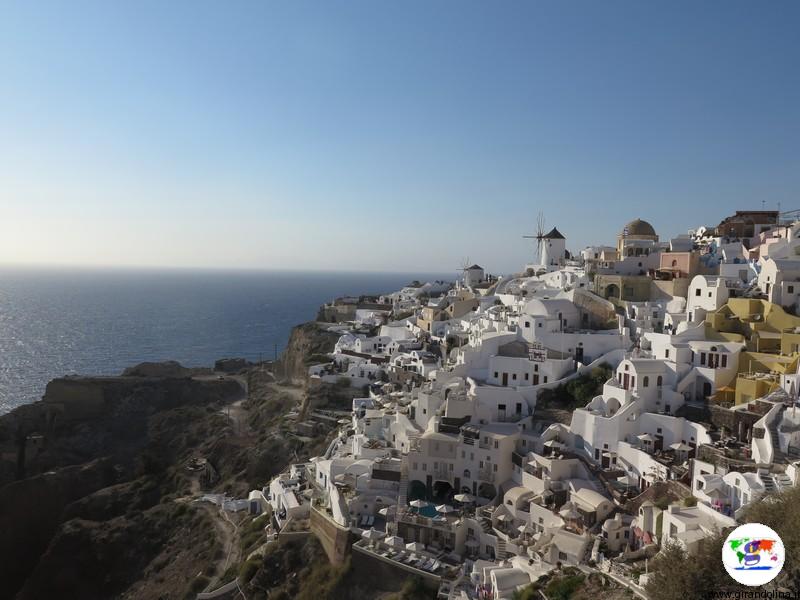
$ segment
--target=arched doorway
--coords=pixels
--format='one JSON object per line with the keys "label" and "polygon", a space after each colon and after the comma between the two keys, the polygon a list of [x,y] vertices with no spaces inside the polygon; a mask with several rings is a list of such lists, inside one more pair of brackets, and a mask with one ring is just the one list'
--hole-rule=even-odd
{"label": "arched doorway", "polygon": [[433,501],[437,503],[447,503],[451,502],[455,491],[449,482],[439,480],[433,484]]}
{"label": "arched doorway", "polygon": [[712,387],[710,383],[710,382],[707,381],[703,383],[703,398],[706,399],[711,395],[712,391]]}
{"label": "arched doorway", "polygon": [[486,482],[482,482],[479,486],[477,491],[479,496],[483,498],[492,499],[498,494],[494,485]]}
{"label": "arched doorway", "polygon": [[409,501],[419,499],[425,499],[427,495],[427,491],[425,483],[421,481],[417,480],[411,480],[409,484],[407,497]]}
{"label": "arched doorway", "polygon": [[615,298],[619,298],[619,287],[615,284],[611,284],[605,287],[605,291],[605,295],[604,293],[606,299]]}

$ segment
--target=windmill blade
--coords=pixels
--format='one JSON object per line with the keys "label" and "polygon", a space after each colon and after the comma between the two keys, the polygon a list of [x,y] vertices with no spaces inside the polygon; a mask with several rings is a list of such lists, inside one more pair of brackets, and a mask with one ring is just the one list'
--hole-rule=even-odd
{"label": "windmill blade", "polygon": [[545,233],[545,220],[542,211],[539,211],[537,219],[537,260],[541,265],[542,255],[542,248],[543,240]]}

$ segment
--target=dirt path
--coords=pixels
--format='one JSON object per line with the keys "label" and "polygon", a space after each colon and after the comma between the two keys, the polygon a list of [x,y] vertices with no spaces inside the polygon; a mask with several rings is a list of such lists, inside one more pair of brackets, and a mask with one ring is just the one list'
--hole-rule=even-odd
{"label": "dirt path", "polygon": [[222,576],[232,564],[238,564],[241,560],[241,553],[239,529],[239,524],[232,520],[225,510],[219,507],[204,503],[200,505],[212,519],[217,536],[223,550],[223,555],[216,561],[216,573],[210,580],[206,590],[211,590],[217,587]]}

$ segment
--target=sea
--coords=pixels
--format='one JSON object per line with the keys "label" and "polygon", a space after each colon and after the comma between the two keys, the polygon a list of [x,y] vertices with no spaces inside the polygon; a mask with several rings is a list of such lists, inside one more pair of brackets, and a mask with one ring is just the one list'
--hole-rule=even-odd
{"label": "sea", "polygon": [[146,361],[176,360],[185,366],[211,366],[222,357],[242,357],[250,360],[271,359],[285,348],[292,326],[315,318],[319,305],[343,295],[378,294],[394,291],[414,280],[454,279],[454,274],[354,272],[314,272],[174,269],[166,270],[0,267],[0,415],[17,406],[40,399],[49,380],[69,374],[94,375],[118,375],[127,367]]}

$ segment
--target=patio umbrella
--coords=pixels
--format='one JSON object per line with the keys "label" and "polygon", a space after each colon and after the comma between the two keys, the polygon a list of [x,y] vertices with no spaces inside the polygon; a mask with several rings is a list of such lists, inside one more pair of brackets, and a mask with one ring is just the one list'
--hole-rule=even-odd
{"label": "patio umbrella", "polygon": [[411,507],[418,508],[423,508],[428,507],[429,503],[425,501],[420,499],[415,499],[417,500],[414,500],[409,503]]}
{"label": "patio umbrella", "polygon": [[640,441],[651,442],[655,441],[655,439],[651,434],[647,433],[639,435],[637,437]]}
{"label": "patio umbrella", "polygon": [[505,522],[513,520],[513,517],[506,513],[503,513],[497,517],[497,520],[500,521]]}
{"label": "patio umbrella", "polygon": [[580,516],[580,515],[573,505],[569,503],[558,513],[561,517],[567,520],[577,520]]}
{"label": "patio umbrella", "polygon": [[456,512],[457,509],[453,508],[454,507],[444,504],[435,507],[438,513],[445,514]]}
{"label": "patio umbrella", "polygon": [[366,539],[373,543],[378,540],[384,538],[386,534],[380,531],[373,528],[371,528],[362,532],[362,538]]}
{"label": "patio umbrella", "polygon": [[411,551],[413,552],[417,552],[424,551],[425,549],[425,545],[419,542],[412,542],[405,545],[406,549]]}
{"label": "patio umbrella", "polygon": [[475,502],[475,498],[471,495],[467,493],[459,493],[454,496],[454,500],[460,503],[467,504]]}
{"label": "patio umbrella", "polygon": [[394,505],[381,508],[378,512],[383,517],[387,518],[392,515],[396,514],[398,508]]}
{"label": "patio umbrella", "polygon": [[396,536],[392,536],[385,538],[384,543],[392,547],[401,548],[405,546],[405,543],[402,537]]}
{"label": "patio umbrella", "polygon": [[689,445],[678,442],[679,443],[674,443],[670,445],[670,448],[677,451],[684,452],[688,452],[692,450],[692,449]]}

